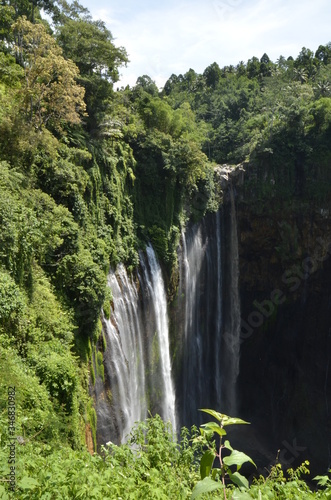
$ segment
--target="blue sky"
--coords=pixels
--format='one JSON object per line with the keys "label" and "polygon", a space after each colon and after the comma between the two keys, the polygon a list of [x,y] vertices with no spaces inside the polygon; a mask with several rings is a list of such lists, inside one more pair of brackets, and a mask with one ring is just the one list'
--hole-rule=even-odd
{"label": "blue sky", "polygon": [[114,36],[116,44],[126,47],[130,61],[127,68],[121,70],[122,77],[118,85],[134,85],[138,76],[148,74],[161,88],[172,73],[178,74],[187,72],[190,68],[201,73],[207,66],[215,61],[221,66],[232,64],[236,65],[241,60],[246,61],[253,56],[261,57],[265,51],[274,62],[280,55],[296,57],[303,46],[315,51],[320,44],[325,44],[331,41],[331,0],[194,0],[190,1],[174,0],[164,0],[160,3],[149,0],[142,1],[126,0],[80,0],[90,11],[93,17],[104,20]]}

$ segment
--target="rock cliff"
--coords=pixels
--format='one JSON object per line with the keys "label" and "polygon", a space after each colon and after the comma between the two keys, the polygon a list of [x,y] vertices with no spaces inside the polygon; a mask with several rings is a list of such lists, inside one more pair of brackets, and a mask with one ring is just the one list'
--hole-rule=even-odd
{"label": "rock cliff", "polygon": [[331,366],[331,208],[330,199],[320,203],[295,196],[291,199],[277,201],[277,194],[259,199],[256,193],[245,190],[253,175],[247,166],[244,179],[236,183],[239,249],[241,317],[240,371],[238,382],[239,415],[252,423],[250,434],[243,435],[247,450],[251,455],[260,457],[260,464],[274,461],[277,455],[286,466],[298,465],[306,459],[310,459],[312,472],[326,471],[331,463]]}

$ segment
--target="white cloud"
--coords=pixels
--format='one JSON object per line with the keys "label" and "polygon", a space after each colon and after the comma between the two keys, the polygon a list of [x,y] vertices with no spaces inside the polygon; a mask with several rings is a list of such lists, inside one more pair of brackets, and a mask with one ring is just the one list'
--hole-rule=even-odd
{"label": "white cloud", "polygon": [[[119,85],[134,85],[138,76],[148,73],[161,87],[172,73],[185,73],[190,67],[201,73],[209,64],[215,61],[221,66],[230,64],[234,65],[253,56],[261,57],[265,51],[273,61],[281,55],[287,56],[296,56],[304,45],[315,51],[318,45],[328,42],[331,5],[327,0],[302,1],[296,0],[253,0],[218,0],[182,2],[175,3],[168,0],[162,4],[144,9],[145,3],[140,2],[137,8],[133,8],[134,3],[114,1],[111,8],[103,6],[98,10],[98,0],[92,5],[87,5],[94,16],[103,19],[114,35],[117,44],[125,47],[129,55],[130,63],[127,68],[122,69],[123,76]],[[125,9],[125,4],[130,5],[131,10]]]}

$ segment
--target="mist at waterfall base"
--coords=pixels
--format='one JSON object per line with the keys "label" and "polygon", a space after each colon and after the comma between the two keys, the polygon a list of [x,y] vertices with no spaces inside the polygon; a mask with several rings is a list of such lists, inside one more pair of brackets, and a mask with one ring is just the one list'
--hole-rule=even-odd
{"label": "mist at waterfall base", "polygon": [[198,408],[211,408],[233,415],[236,411],[236,383],[239,367],[240,307],[238,292],[238,248],[235,209],[232,192],[232,203],[214,214],[209,214],[198,223],[189,225],[182,233],[178,253],[178,289],[176,299],[168,306],[165,284],[161,268],[152,246],[148,245],[145,252],[140,253],[140,266],[130,277],[122,264],[109,274],[109,283],[112,293],[112,309],[110,319],[103,318],[103,328],[107,344],[104,355],[105,383],[98,380],[96,384],[97,440],[99,444],[109,441],[117,443],[124,442],[135,422],[145,419],[149,414],[160,414],[164,421],[170,421],[175,432],[183,426],[199,425],[205,420]]}

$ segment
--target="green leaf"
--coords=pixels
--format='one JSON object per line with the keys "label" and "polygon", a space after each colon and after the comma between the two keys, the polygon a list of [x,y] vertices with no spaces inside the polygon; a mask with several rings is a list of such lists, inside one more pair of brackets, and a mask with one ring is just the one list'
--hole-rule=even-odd
{"label": "green leaf", "polygon": [[324,486],[331,482],[328,476],[324,475],[325,476],[315,476],[313,479],[313,480],[318,481],[318,485],[320,486]]}
{"label": "green leaf", "polygon": [[248,493],[240,491],[236,489],[233,493],[232,497],[232,500],[251,500],[252,498],[252,496]]}
{"label": "green leaf", "polygon": [[36,479],[25,476],[18,482],[18,486],[23,489],[31,489],[31,490],[39,486],[39,482]]}
{"label": "green leaf", "polygon": [[202,480],[198,482],[192,492],[191,500],[193,500],[200,497],[202,494],[214,491],[220,489],[223,487],[222,483],[214,481],[209,477],[207,477]]}
{"label": "green leaf", "polygon": [[202,426],[206,431],[210,431],[218,433],[221,437],[222,436],[226,435],[226,431],[219,426],[216,422],[208,422],[209,423],[203,424],[202,424],[201,428]]}
{"label": "green leaf", "polygon": [[235,450],[233,450],[231,454],[223,459],[223,462],[228,466],[235,465],[237,466],[237,470],[239,470],[244,463],[249,462],[253,464],[256,468],[256,465],[252,459],[249,456],[242,452]]}
{"label": "green leaf", "polygon": [[223,415],[218,412],[214,411],[216,410],[206,409],[199,409],[199,411],[202,411],[209,414],[215,418],[219,421],[221,421],[223,416]]}
{"label": "green leaf", "polygon": [[247,489],[249,488],[249,483],[247,479],[238,472],[237,471],[233,473],[229,470],[227,471],[228,473],[230,478],[233,483],[240,487],[243,487]]}
{"label": "green leaf", "polygon": [[233,450],[232,446],[231,446],[229,441],[227,439],[224,443],[223,447],[232,451],[233,451]]}
{"label": "green leaf", "polygon": [[222,426],[232,425],[237,424],[250,424],[250,423],[239,418],[235,417],[230,417],[224,414],[222,414],[211,409],[199,409],[199,411],[202,411],[209,414],[215,418],[219,421],[220,421]]}
{"label": "green leaf", "polygon": [[200,463],[200,471],[201,479],[203,479],[208,476],[211,470],[215,458],[215,454],[212,450],[207,450],[202,457]]}
{"label": "green leaf", "polygon": [[239,424],[250,424],[250,423],[239,418],[233,417],[229,417],[225,415],[222,415],[222,425],[225,426]]}
{"label": "green leaf", "polygon": [[215,480],[216,480],[216,476],[217,474],[222,472],[222,469],[218,468],[213,468],[212,471],[212,479]]}

